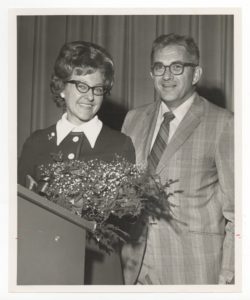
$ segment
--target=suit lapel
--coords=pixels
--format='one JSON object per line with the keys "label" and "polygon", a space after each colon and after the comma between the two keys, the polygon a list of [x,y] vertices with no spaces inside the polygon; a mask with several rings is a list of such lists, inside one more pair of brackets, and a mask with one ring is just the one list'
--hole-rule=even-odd
{"label": "suit lapel", "polygon": [[170,158],[189,137],[194,131],[195,129],[199,124],[201,120],[201,118],[204,112],[204,108],[203,103],[197,93],[193,103],[178,127],[175,133],[167,146],[167,147],[162,156],[157,167],[156,172],[159,173],[167,164]]}
{"label": "suit lapel", "polygon": [[137,145],[138,153],[140,157],[140,163],[144,164],[147,163],[147,158],[149,154],[150,150],[151,143],[157,119],[160,105],[160,101],[156,101],[153,105],[149,107],[147,111],[145,111],[143,120],[142,121],[141,125],[142,130],[140,131],[139,144]]}

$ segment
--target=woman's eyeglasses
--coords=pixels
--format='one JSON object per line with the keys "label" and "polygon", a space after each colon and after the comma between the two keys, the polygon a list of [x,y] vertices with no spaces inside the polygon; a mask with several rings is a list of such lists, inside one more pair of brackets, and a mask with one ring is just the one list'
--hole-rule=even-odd
{"label": "woman's eyeglasses", "polygon": [[87,84],[80,81],[74,80],[65,81],[65,83],[68,83],[75,84],[77,90],[81,93],[86,93],[91,89],[94,95],[99,96],[101,96],[107,93],[110,90],[107,87],[103,86],[97,86],[91,87]]}

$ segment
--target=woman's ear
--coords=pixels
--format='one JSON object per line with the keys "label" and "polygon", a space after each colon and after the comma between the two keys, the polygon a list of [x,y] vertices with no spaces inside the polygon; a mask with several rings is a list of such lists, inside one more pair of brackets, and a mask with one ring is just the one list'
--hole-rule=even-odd
{"label": "woman's ear", "polygon": [[194,85],[198,83],[202,75],[202,68],[199,66],[198,66],[194,68],[196,69],[195,70],[193,76],[192,84]]}

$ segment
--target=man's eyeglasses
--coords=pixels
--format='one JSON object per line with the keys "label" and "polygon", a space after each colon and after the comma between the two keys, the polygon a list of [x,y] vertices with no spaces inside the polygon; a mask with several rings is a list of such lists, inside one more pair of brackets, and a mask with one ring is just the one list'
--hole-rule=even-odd
{"label": "man's eyeglasses", "polygon": [[74,80],[65,81],[65,83],[68,83],[75,84],[77,90],[81,93],[86,93],[91,89],[94,95],[99,96],[101,96],[107,93],[110,90],[107,87],[103,86],[97,86],[91,87],[87,84],[80,81]]}
{"label": "man's eyeglasses", "polygon": [[151,71],[154,76],[161,76],[165,74],[167,68],[169,68],[170,73],[174,75],[180,75],[184,72],[184,68],[187,67],[195,67],[198,65],[191,63],[175,62],[167,66],[159,62],[156,62],[152,67]]}

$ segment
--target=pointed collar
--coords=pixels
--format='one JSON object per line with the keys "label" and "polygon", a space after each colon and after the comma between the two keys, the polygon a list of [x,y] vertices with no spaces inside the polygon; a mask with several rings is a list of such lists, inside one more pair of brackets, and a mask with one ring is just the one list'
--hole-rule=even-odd
{"label": "pointed collar", "polygon": [[64,113],[61,119],[57,122],[56,126],[57,138],[57,145],[59,145],[70,132],[83,132],[87,138],[92,148],[94,148],[97,139],[99,135],[103,125],[102,121],[99,120],[98,116],[96,116],[92,119],[89,121],[84,123],[79,126],[77,126],[73,124],[67,120],[67,113]]}
{"label": "pointed collar", "polygon": [[[176,108],[172,110],[178,123],[179,124],[182,120],[191,106],[193,102],[196,95],[195,91],[186,101]],[[159,113],[160,113],[162,117],[164,113],[170,111],[165,102],[161,101],[160,109]]]}

